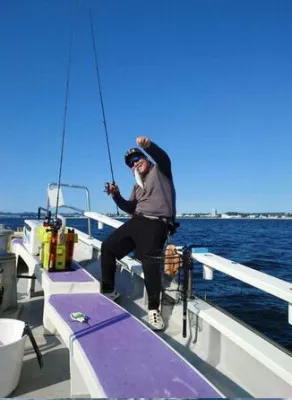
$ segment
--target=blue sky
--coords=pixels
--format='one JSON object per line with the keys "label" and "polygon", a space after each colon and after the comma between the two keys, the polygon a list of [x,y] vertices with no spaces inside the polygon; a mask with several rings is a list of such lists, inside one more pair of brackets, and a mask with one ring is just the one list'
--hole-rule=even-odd
{"label": "blue sky", "polygon": [[[91,4],[95,27],[95,36],[115,178],[124,196],[128,197],[134,182],[131,173],[124,164],[123,155],[128,148],[134,146],[137,135],[146,135],[166,150],[171,157],[177,193],[177,212],[207,212],[216,207],[219,212],[234,211],[252,212],[265,211],[292,211],[292,134],[292,2],[280,0],[215,0],[69,0],[0,0],[0,82],[1,184],[0,210],[11,211],[35,210],[46,203],[47,183],[58,179],[70,32],[73,28],[72,62],[62,181],[88,186],[91,192],[92,209],[101,212],[115,212],[113,202],[103,191],[104,182],[111,179],[95,69],[88,10]],[[83,197],[71,191],[65,194],[66,203],[84,207]]]}

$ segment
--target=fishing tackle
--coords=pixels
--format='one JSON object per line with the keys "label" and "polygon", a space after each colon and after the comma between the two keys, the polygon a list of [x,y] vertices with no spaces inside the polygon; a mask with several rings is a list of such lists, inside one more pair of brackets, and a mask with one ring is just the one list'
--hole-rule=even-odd
{"label": "fishing tackle", "polygon": [[[67,120],[67,110],[68,104],[69,88],[71,69],[71,59],[72,47],[73,33],[71,32],[69,47],[69,54],[67,70],[67,78],[65,96],[64,112],[63,119],[62,141],[61,148],[60,156],[59,169],[58,183],[57,190],[57,196],[56,205],[55,218],[53,222],[57,224],[58,222],[58,217],[57,219],[59,205],[59,201],[60,191],[61,181],[63,162],[64,149],[65,139]],[[53,229],[57,230],[57,226]]]}
{"label": "fishing tackle", "polygon": [[49,227],[51,223],[51,211],[48,211],[43,223],[44,228],[45,227]]}
{"label": "fishing tackle", "polygon": [[51,227],[52,231],[56,231],[55,232],[59,231],[59,230],[62,226],[62,220],[60,218],[56,217],[54,219],[49,222],[49,226]]}
{"label": "fishing tackle", "polygon": [[[91,30],[92,41],[94,53],[95,63],[96,72],[98,84],[101,108],[102,112],[104,129],[105,129],[105,133],[107,148],[109,162],[112,181],[112,184],[115,185],[115,182],[113,170],[112,159],[110,149],[109,139],[107,125],[106,119],[102,92],[101,87],[101,82],[98,64],[96,47],[94,34],[93,21],[91,10],[89,7],[90,22]],[[117,206],[117,215],[119,215],[119,211]],[[108,190],[104,190],[108,193],[109,194]]]}
{"label": "fishing tackle", "polygon": [[108,194],[109,196],[110,194],[110,185],[112,185],[108,182],[105,182],[104,187],[104,192]]}
{"label": "fishing tackle", "polygon": [[182,292],[183,310],[183,329],[182,336],[185,338],[187,335],[187,304],[188,300],[192,295],[192,274],[193,266],[192,253],[192,249],[196,245],[188,245],[183,247],[182,252],[182,258],[183,280],[183,288]]}
{"label": "fishing tackle", "polygon": [[60,156],[59,168],[56,205],[55,212],[55,216],[52,220],[50,212],[46,216],[43,226],[48,227],[51,231],[49,260],[48,271],[56,271],[57,255],[57,251],[59,236],[58,232],[62,226],[62,220],[58,216],[59,202],[61,182],[63,163],[64,150],[66,130],[67,120],[67,113],[69,92],[69,88],[71,69],[71,56],[72,50],[73,32],[71,31],[69,46],[69,53],[67,69],[67,74],[65,95],[65,99],[63,121],[62,136]]}

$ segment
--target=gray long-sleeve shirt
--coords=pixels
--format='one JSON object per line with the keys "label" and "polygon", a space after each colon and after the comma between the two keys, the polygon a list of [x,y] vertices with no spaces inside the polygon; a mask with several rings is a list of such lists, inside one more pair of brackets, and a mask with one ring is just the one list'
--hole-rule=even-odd
{"label": "gray long-sleeve shirt", "polygon": [[114,199],[114,200],[119,208],[123,211],[129,214],[140,213],[153,216],[162,216],[171,218],[175,218],[176,212],[176,197],[172,174],[171,167],[171,162],[169,157],[166,152],[153,142],[150,145],[147,149],[144,149],[147,154],[149,154],[156,164],[151,163],[150,170],[143,179],[144,188],[142,189],[139,185],[135,184],[131,194],[129,200],[124,199],[119,193]]}

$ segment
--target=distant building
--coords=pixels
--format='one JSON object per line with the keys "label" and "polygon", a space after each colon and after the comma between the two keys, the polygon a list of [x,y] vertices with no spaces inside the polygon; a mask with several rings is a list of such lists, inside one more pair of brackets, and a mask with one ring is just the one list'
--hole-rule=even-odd
{"label": "distant building", "polygon": [[217,214],[217,210],[215,207],[213,210],[212,208],[211,216],[213,217],[217,217],[218,213]]}
{"label": "distant building", "polygon": [[243,217],[239,214],[231,214],[225,213],[227,214],[223,214],[222,213],[221,218],[230,219],[236,219],[241,218]]}

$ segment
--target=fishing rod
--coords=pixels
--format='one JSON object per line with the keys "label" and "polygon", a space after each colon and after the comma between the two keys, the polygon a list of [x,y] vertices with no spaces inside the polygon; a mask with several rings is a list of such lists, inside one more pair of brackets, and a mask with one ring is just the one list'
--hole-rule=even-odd
{"label": "fishing rod", "polygon": [[71,63],[72,47],[73,35],[73,31],[71,31],[70,39],[69,44],[69,53],[67,69],[67,75],[66,84],[65,99],[63,119],[62,140],[61,147],[59,167],[59,171],[57,191],[56,209],[55,214],[55,219],[54,223],[58,225],[54,227],[58,230],[61,227],[57,223],[58,218],[57,218],[59,206],[60,189],[63,164],[64,147],[65,141],[66,130],[67,122],[67,110],[68,106],[69,88],[70,79],[71,71]]}
{"label": "fishing rod", "polygon": [[192,272],[193,268],[192,253],[192,248],[196,246],[194,245],[183,246],[182,252],[183,266],[182,264],[183,274],[183,288],[182,292],[183,310],[183,327],[182,336],[185,338],[187,335],[187,307],[188,299],[190,299],[192,295]]}
{"label": "fishing rod", "polygon": [[49,265],[48,267],[49,271],[55,270],[57,255],[58,242],[61,236],[58,238],[58,232],[63,225],[62,219],[58,218],[59,203],[63,162],[65,140],[67,121],[67,113],[69,92],[69,88],[71,69],[71,56],[72,50],[73,32],[73,28],[70,35],[69,46],[69,52],[67,70],[65,97],[64,111],[63,118],[62,139],[60,155],[59,168],[58,180],[57,187],[57,195],[55,211],[55,217],[51,222],[51,214],[48,209],[47,215],[44,222],[44,226],[50,227],[51,231],[50,243],[49,260]]}
{"label": "fishing rod", "polygon": [[[103,119],[103,123],[105,131],[106,140],[108,157],[109,160],[110,170],[112,180],[112,184],[115,185],[114,173],[113,170],[112,159],[110,149],[109,139],[107,126],[105,112],[103,97],[101,87],[101,82],[98,64],[97,53],[96,48],[94,31],[92,14],[91,9],[90,7],[89,9],[90,21],[91,30],[91,34],[94,53],[95,65],[99,91],[100,101]],[[106,190],[105,190],[109,195],[109,193],[108,189],[109,185],[107,182],[106,186]],[[119,215],[118,205],[117,207],[117,215]]]}

